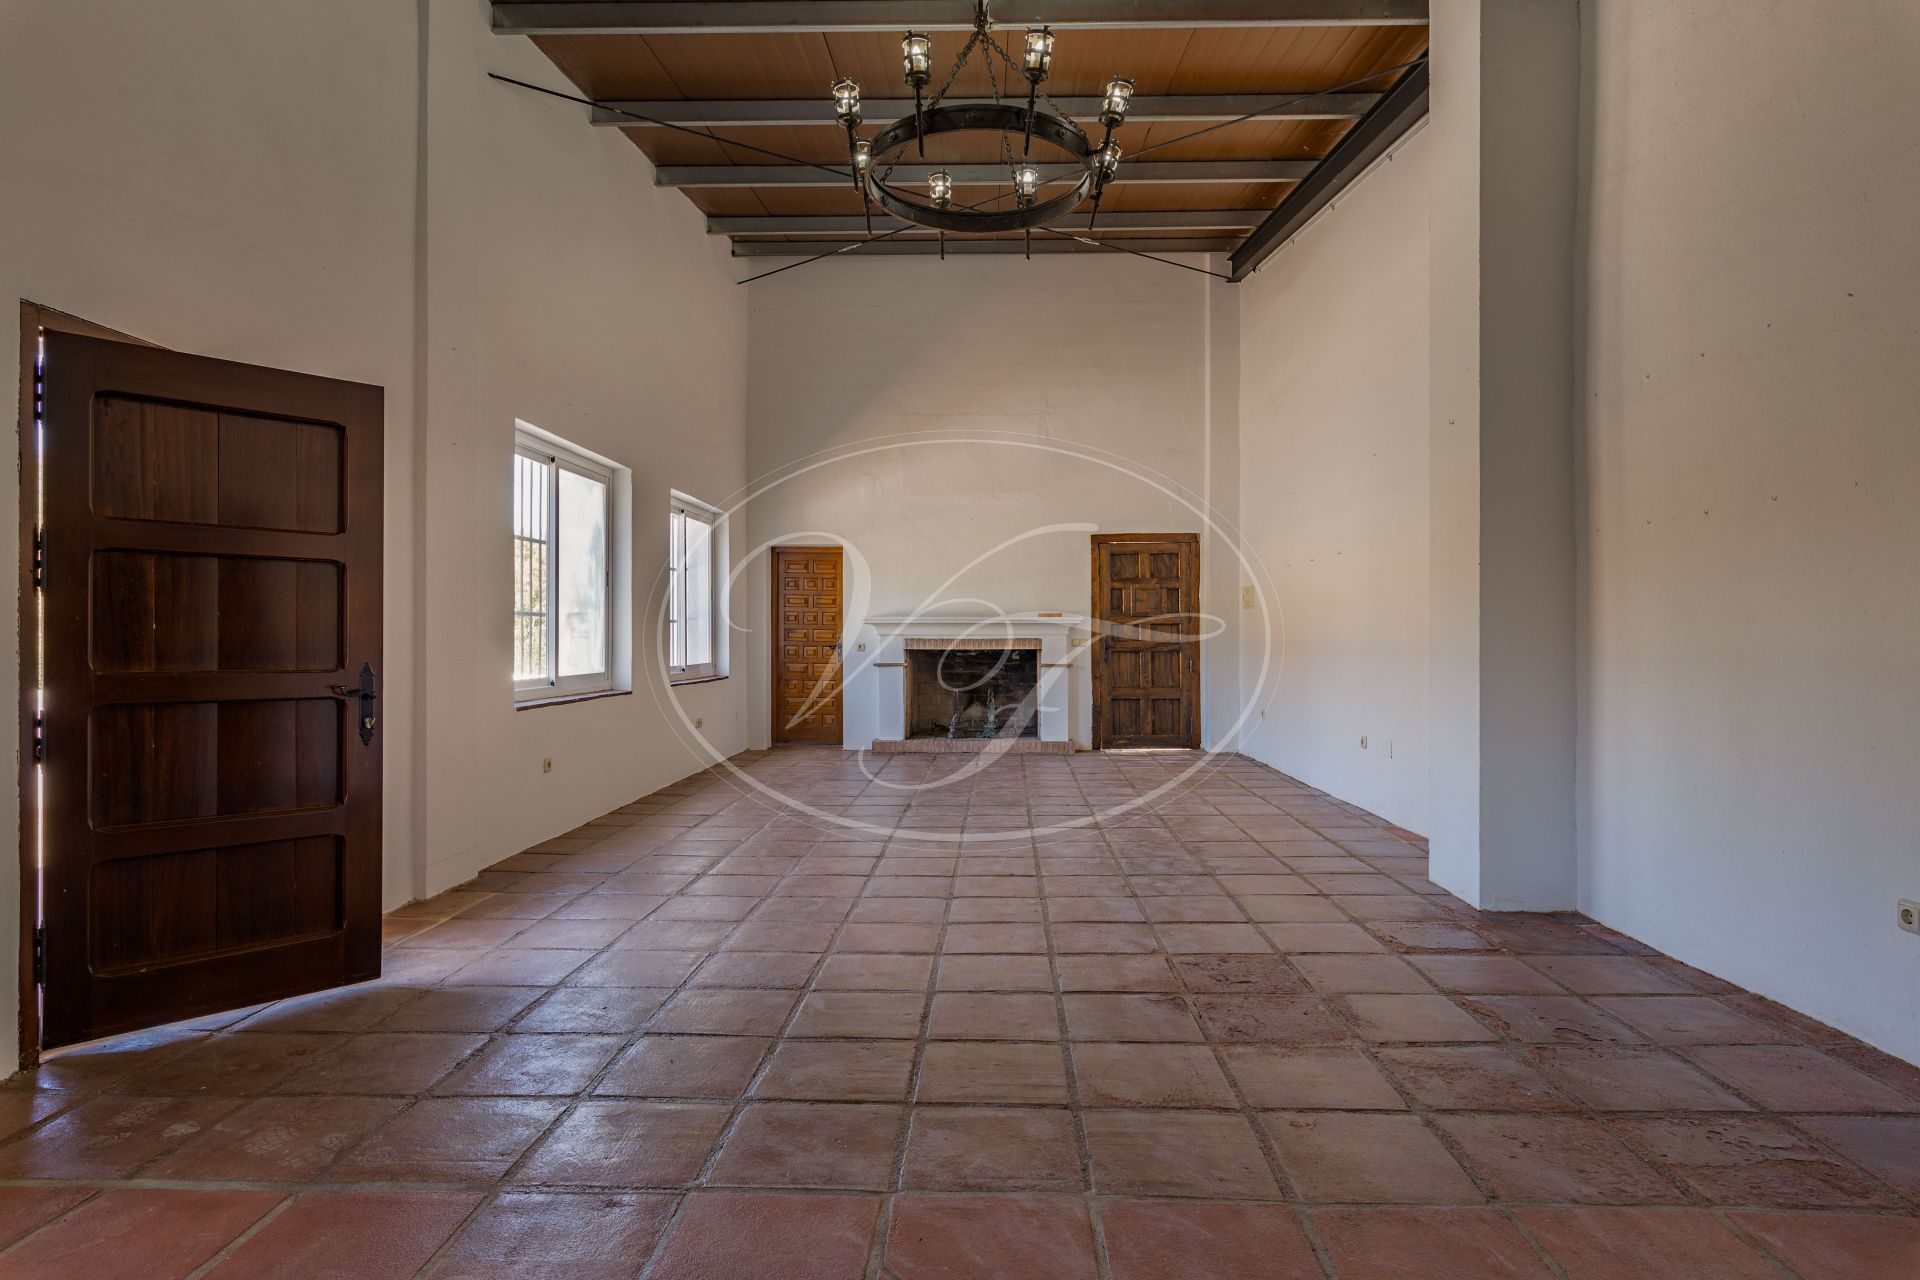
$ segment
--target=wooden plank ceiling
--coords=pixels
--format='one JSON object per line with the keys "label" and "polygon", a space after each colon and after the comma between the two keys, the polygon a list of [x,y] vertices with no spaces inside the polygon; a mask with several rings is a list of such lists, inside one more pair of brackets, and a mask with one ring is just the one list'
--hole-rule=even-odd
{"label": "wooden plank ceiling", "polygon": [[[1297,25],[1265,25],[1262,5],[1213,7],[1190,0],[1192,13],[1252,21],[1252,25],[1058,27],[1049,96],[1097,99],[1113,75],[1133,78],[1138,102],[1164,108],[1136,114],[1185,117],[1130,120],[1116,136],[1128,157],[1285,97],[1346,87],[1353,94],[1289,107],[1274,115],[1227,125],[1124,162],[1104,201],[1095,237],[1140,246],[1230,252],[1264,219],[1406,71],[1387,71],[1418,59],[1428,47],[1423,3],[1271,0],[1275,7],[1304,15]],[[775,241],[815,246],[861,239],[862,200],[849,181],[814,171],[771,174],[772,158],[731,144],[730,139],[836,167],[847,164],[846,137],[834,120],[827,86],[844,75],[857,80],[867,101],[912,99],[901,77],[900,31],[806,29],[810,13],[841,19],[852,10],[839,0],[801,0],[781,5],[623,0],[616,5],[530,0],[495,6],[497,30],[518,31],[550,5],[561,33],[530,37],[587,98],[630,105],[692,103],[767,104],[761,112],[729,106],[724,115],[761,118],[702,128],[703,137],[640,124],[621,129],[708,218],[710,232],[731,236],[736,255],[774,252]],[[662,17],[630,24],[673,28],[732,8],[759,18],[777,11],[779,30],[607,32],[608,18],[651,9]],[[1000,159],[997,136],[969,135],[930,139],[927,164],[988,164]],[[976,51],[948,94],[947,101],[993,97],[984,59]],[[1180,15],[1183,6],[1068,0],[1075,12],[1122,20],[1145,8]],[[934,87],[943,81],[967,35],[963,30],[934,31]],[[995,27],[995,36],[1017,59],[1028,9],[1047,19],[1046,5],[1025,4],[1017,26]],[[1211,162],[1296,162],[1251,174],[1186,167]],[[970,202],[1006,192],[1005,185],[967,185],[962,194]],[[955,25],[971,20],[972,0],[949,0]],[[869,136],[891,118],[869,109],[862,133]],[[1024,81],[1010,89],[1002,67],[1001,95],[1024,97]],[[1079,113],[1076,120],[1098,142],[1098,121]],[[617,113],[594,111],[603,127],[619,127]],[[1200,96],[1227,96],[1228,102],[1179,103]],[[799,112],[812,112],[799,123],[768,124]],[[1036,143],[1036,159],[1060,160]],[[876,215],[881,232],[900,225]],[[1080,246],[1051,237],[1055,249]],[[1394,21],[1362,16],[1391,11]],[[752,169],[745,177],[713,170]]]}

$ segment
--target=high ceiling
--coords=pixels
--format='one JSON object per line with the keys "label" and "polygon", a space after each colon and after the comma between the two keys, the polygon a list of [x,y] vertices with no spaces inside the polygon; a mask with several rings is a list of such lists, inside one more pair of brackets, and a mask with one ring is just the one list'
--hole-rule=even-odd
{"label": "high ceiling", "polygon": [[[1240,276],[1425,111],[1425,66],[1402,69],[1425,53],[1427,0],[997,0],[992,9],[998,40],[1017,58],[1024,27],[1046,21],[1056,32],[1055,62],[1045,90],[1098,139],[1097,101],[1108,78],[1122,74],[1136,81],[1135,110],[1116,136],[1127,156],[1300,94],[1322,94],[1125,161],[1104,200],[1093,238],[1138,249],[1232,253]],[[607,108],[592,111],[594,124],[619,128],[655,162],[661,184],[679,187],[739,255],[805,253],[866,237],[861,197],[846,178],[779,161],[732,143],[745,143],[826,165],[846,165],[846,138],[835,121],[827,86],[844,75],[859,81],[867,103],[865,133],[912,109],[901,75],[900,36],[910,28],[934,35],[934,86],[943,81],[972,24],[974,0],[610,0],[530,0],[494,5],[496,31],[529,35],[585,97],[702,131],[705,137],[640,123]],[[929,165],[994,165],[1000,154],[996,138],[971,135],[930,139]],[[948,93],[948,100],[992,97],[985,60],[976,53]],[[962,198],[973,201],[1008,192],[997,165],[973,180],[956,168]],[[860,252],[933,252],[932,236],[915,230]],[[1100,251],[1074,239],[1036,234],[1036,251]],[[993,245],[947,237],[949,249],[1021,251],[1019,235]],[[1061,228],[1083,232],[1084,211]],[[876,231],[902,225],[876,214]]]}

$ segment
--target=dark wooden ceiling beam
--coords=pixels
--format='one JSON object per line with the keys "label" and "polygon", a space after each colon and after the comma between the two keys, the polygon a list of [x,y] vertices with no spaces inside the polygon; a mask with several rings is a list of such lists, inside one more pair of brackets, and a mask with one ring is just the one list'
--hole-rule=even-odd
{"label": "dark wooden ceiling beam", "polygon": [[[733,257],[807,257],[845,249],[848,256],[938,255],[941,247],[935,238],[909,239],[898,237],[866,243],[858,241],[733,241],[731,252]],[[1163,254],[1208,254],[1229,252],[1238,241],[1230,238],[1200,238],[1176,239],[1128,238],[1111,241],[1137,252]],[[948,254],[1021,254],[1027,250],[1021,239],[978,239],[949,235],[944,245]],[[1037,232],[1032,236],[1031,251],[1036,254],[1075,253],[1105,253],[1119,256],[1114,250],[1072,239]],[[851,244],[860,244],[858,249],[848,249]]]}
{"label": "dark wooden ceiling beam", "polygon": [[[934,31],[969,30],[972,25],[972,5],[961,0],[737,0],[725,4],[660,0],[649,2],[512,3],[501,0],[493,5],[493,28],[498,33],[526,35],[607,35],[740,34],[789,32]],[[999,0],[992,10],[996,25],[1017,27],[1045,23],[1057,30],[1077,28],[1182,28],[1425,25],[1428,20],[1428,0]]]}
{"label": "dark wooden ceiling beam", "polygon": [[[1302,181],[1316,169],[1315,160],[1230,160],[1226,161],[1126,162],[1121,166],[1119,184],[1275,183]],[[713,166],[657,166],[655,184],[665,187],[851,187],[851,177],[804,165],[721,165]],[[1010,185],[1007,166],[1000,164],[901,165],[895,167],[889,180],[894,185],[923,185],[934,168],[945,168],[958,186]],[[1041,165],[1043,182],[1079,173],[1077,166]]]}
{"label": "dark wooden ceiling beam", "polygon": [[[1261,224],[1269,210],[1193,211],[1107,211],[1100,214],[1096,225],[1102,230],[1246,230]],[[830,234],[842,236],[864,233],[868,222],[861,214],[835,215],[708,216],[708,234],[737,236],[759,235]],[[1089,214],[1079,212],[1054,225],[1061,230],[1085,231],[1088,226]],[[906,224],[877,212],[871,224],[878,230],[889,231]]]}
{"label": "dark wooden ceiling beam", "polygon": [[[817,99],[750,101],[695,100],[665,101],[611,101],[592,110],[591,122],[598,126],[645,128],[650,126],[623,111],[682,126],[746,127],[806,125],[838,126],[832,101],[824,93]],[[1262,110],[1282,95],[1222,95],[1136,96],[1127,116],[1132,123],[1232,120]],[[1259,121],[1285,120],[1358,119],[1374,106],[1380,95],[1373,93],[1327,93],[1262,112]],[[867,120],[886,121],[912,114],[912,99],[869,100],[863,103]],[[1056,106],[1078,120],[1098,115],[1099,97],[1054,97]]]}
{"label": "dark wooden ceiling beam", "polygon": [[1231,273],[1235,282],[1242,280],[1321,211],[1427,114],[1429,94],[1428,66],[1424,60],[1408,70],[1374,109],[1347,133],[1316,169],[1284,198],[1269,218],[1232,254]]}

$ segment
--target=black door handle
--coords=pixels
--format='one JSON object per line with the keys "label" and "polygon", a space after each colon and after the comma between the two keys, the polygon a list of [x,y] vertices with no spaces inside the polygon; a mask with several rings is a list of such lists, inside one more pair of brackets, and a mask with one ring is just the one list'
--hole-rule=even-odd
{"label": "black door handle", "polygon": [[363,744],[371,745],[377,725],[377,718],[371,706],[377,699],[377,676],[369,664],[363,663],[357,685],[330,685],[331,692],[342,699],[357,698],[359,702],[359,732]]}

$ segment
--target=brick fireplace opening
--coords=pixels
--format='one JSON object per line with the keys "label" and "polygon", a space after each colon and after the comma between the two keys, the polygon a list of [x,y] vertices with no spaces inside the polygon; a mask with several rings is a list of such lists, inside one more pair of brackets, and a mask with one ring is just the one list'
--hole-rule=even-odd
{"label": "brick fireplace opening", "polygon": [[951,647],[944,642],[910,641],[906,656],[906,736],[910,739],[950,739],[1039,738],[1038,695],[1039,646],[1036,641],[1017,647],[1018,642],[992,647]]}

